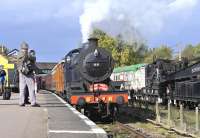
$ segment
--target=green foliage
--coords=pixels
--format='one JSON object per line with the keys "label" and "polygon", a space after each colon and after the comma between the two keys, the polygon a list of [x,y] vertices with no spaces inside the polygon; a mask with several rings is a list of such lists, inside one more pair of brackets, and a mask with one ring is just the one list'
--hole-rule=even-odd
{"label": "green foliage", "polygon": [[104,48],[111,52],[112,52],[114,48],[117,44],[117,41],[113,38],[108,35],[104,32],[98,29],[95,29],[92,34],[93,37],[97,37],[99,40],[99,46]]}
{"label": "green foliage", "polygon": [[149,49],[148,52],[147,52],[145,57],[144,58],[144,63],[152,63],[155,57],[154,50],[155,49]]}
{"label": "green foliage", "polygon": [[9,49],[5,46],[0,44],[0,54],[5,55],[7,55],[9,53]]}
{"label": "green foliage", "polygon": [[189,44],[187,45],[186,46],[183,50],[181,54],[183,56],[181,57],[186,57],[190,60],[195,58],[200,57],[200,44],[194,45]]}
{"label": "green foliage", "polygon": [[197,44],[194,49],[194,57],[200,57],[200,44]]}
{"label": "green foliage", "polygon": [[195,57],[194,50],[195,52],[195,47],[190,44],[188,45],[187,45],[184,49],[181,54],[182,57],[187,57],[189,59],[193,59]]}
{"label": "green foliage", "polygon": [[144,60],[145,62],[146,63],[150,63],[154,61],[152,60],[159,59],[172,59],[172,49],[170,47],[163,45],[159,47],[158,48],[150,49],[147,54]]}
{"label": "green foliage", "polygon": [[[112,53],[112,55],[116,63],[115,65],[116,67],[129,65],[141,63],[150,63],[159,58],[164,59],[173,59],[173,49],[166,45],[162,45],[156,48],[151,49],[147,47],[145,43],[139,42],[127,42],[123,39],[121,35],[119,35],[116,37],[112,37],[101,30],[97,29],[95,29],[92,34],[92,36],[97,37],[99,40],[99,44],[100,46],[105,48]],[[187,57],[190,59],[196,57],[200,57],[200,44],[196,45],[197,46],[187,45],[186,48],[183,50],[182,55],[183,57]]]}
{"label": "green foliage", "polygon": [[115,67],[122,66],[130,65],[142,62],[145,55],[147,51],[147,48],[145,44],[139,43],[133,42],[135,43],[129,43],[123,40],[122,36],[120,35],[119,35],[115,38],[110,36],[104,32],[98,29],[95,29],[92,34],[93,37],[97,37],[99,39],[99,43],[100,47],[102,47],[106,49],[111,52],[113,57],[115,61]]}
{"label": "green foliage", "polygon": [[162,46],[155,49],[155,52],[156,58],[169,59],[173,58],[172,57],[172,49],[170,47],[162,45]]}

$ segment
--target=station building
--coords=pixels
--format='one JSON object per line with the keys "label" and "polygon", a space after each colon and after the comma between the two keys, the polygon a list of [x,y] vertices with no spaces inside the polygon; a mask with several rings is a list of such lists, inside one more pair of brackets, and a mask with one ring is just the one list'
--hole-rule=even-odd
{"label": "station building", "polygon": [[6,54],[6,48],[4,46],[0,46],[0,66],[3,67],[3,68],[6,72],[7,76],[6,74],[6,81],[7,79],[6,84],[7,87],[9,85],[7,84],[12,84],[14,73],[15,68],[15,64],[13,60],[12,61],[13,57],[8,57]]}
{"label": "station building", "polygon": [[145,77],[146,73],[145,72],[145,68],[146,64],[137,64],[128,66],[120,67],[115,68],[111,76],[111,80],[116,81],[120,81],[124,82],[125,88],[125,89],[132,90],[132,89],[136,91],[144,87],[145,87]]}

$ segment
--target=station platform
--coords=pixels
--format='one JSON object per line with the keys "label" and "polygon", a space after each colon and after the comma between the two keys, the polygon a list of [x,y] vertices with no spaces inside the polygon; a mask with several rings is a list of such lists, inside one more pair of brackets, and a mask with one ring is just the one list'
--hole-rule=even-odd
{"label": "station platform", "polygon": [[0,96],[0,137],[5,138],[106,138],[107,136],[105,131],[97,126],[94,122],[90,121],[87,117],[83,115],[72,107],[62,99],[53,93],[43,90],[37,94],[37,103],[39,103],[41,107],[31,107],[29,104],[24,107],[20,107],[18,104],[19,98],[18,100],[19,94],[13,93],[10,100],[4,101]]}

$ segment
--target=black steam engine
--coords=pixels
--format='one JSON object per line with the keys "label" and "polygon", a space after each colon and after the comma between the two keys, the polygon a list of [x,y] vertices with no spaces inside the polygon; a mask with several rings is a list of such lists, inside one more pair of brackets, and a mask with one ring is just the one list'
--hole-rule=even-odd
{"label": "black steam engine", "polygon": [[181,102],[186,104],[185,105],[193,106],[196,105],[200,103],[200,62],[199,60],[195,63],[192,61],[189,62],[185,57],[181,61],[177,62],[173,60],[169,60],[159,59],[154,62],[151,64],[147,65],[146,70],[146,89],[145,93],[150,95],[152,96],[153,95],[163,102],[165,103],[168,100],[170,100],[177,104]]}
{"label": "black steam engine", "polygon": [[119,105],[126,104],[128,101],[128,95],[127,91],[120,91],[120,84],[115,83],[110,80],[110,76],[113,70],[114,66],[114,61],[110,53],[104,49],[98,46],[98,40],[95,38],[90,38],[89,43],[85,44],[82,48],[75,49],[68,53],[65,57],[64,69],[65,79],[65,92],[67,101],[71,104],[75,106],[79,109],[84,109],[85,115],[86,113],[89,117],[92,113],[96,113],[102,117],[103,116],[115,115]]}

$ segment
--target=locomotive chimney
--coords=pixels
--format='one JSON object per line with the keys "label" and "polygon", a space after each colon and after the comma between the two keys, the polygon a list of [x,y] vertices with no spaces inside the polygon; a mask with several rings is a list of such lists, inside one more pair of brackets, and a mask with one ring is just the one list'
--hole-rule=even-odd
{"label": "locomotive chimney", "polygon": [[88,39],[89,43],[89,47],[98,47],[98,38],[93,37]]}

